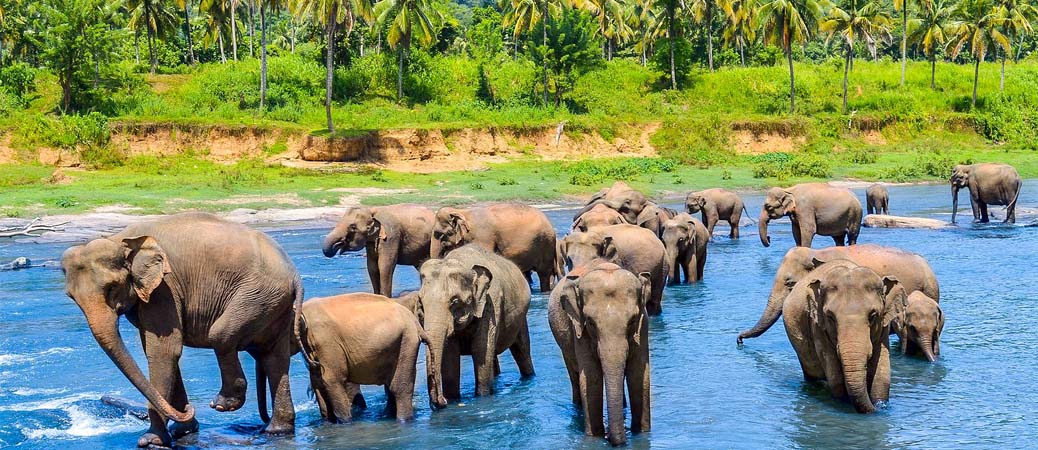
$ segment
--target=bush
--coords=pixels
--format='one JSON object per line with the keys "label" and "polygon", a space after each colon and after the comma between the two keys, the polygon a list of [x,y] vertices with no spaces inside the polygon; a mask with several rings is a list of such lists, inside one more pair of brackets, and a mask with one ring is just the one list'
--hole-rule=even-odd
{"label": "bush", "polygon": [[872,164],[876,162],[878,158],[875,151],[867,148],[858,148],[847,151],[847,159],[851,162],[857,164]]}
{"label": "bush", "polygon": [[677,162],[664,158],[613,158],[611,159],[587,160],[565,166],[564,170],[571,175],[570,184],[581,186],[590,186],[613,180],[632,180],[637,179],[639,175],[666,172],[673,172],[677,167]]}
{"label": "bush", "polygon": [[632,109],[632,104],[643,103],[652,86],[660,76],[659,73],[644,67],[633,60],[618,59],[606,63],[602,68],[587,73],[577,78],[573,88],[568,97],[578,111],[599,112],[617,115],[627,113]]}
{"label": "bush", "polygon": [[35,92],[36,88],[35,79],[35,69],[23,62],[18,62],[9,65],[0,70],[0,85],[9,92],[24,101],[27,94]]}
{"label": "bush", "polygon": [[662,157],[685,164],[707,167],[728,162],[733,155],[729,149],[730,124],[717,115],[712,115],[701,119],[695,119],[683,118],[665,122],[661,128],[651,136],[650,141]]}
{"label": "bush", "polygon": [[807,153],[795,155],[779,152],[756,156],[750,159],[754,163],[752,170],[754,178],[777,178],[781,179],[793,177],[829,178],[832,174],[832,168],[830,162],[824,156]]}
{"label": "bush", "polygon": [[[693,49],[691,43],[686,39],[676,39],[674,47],[674,64],[676,81],[679,88],[683,88],[689,86],[690,75],[693,68]],[[671,85],[670,74],[670,50],[671,40],[664,38],[658,40],[651,61],[655,69],[663,75],[659,79],[662,88],[669,88]]]}

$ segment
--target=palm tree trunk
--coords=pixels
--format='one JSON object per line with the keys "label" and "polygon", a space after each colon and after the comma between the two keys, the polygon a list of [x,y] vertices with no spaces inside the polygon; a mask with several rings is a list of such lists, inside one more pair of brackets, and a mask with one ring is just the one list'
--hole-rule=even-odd
{"label": "palm tree trunk", "polygon": [[140,32],[139,34],[139,28],[134,30],[134,46],[135,60],[135,64],[140,65],[140,53],[139,38]]}
{"label": "palm tree trunk", "polygon": [[846,114],[848,110],[848,84],[849,66],[853,58],[853,47],[847,44],[847,53],[845,59],[845,66],[843,82],[843,113]]}
{"label": "palm tree trunk", "polygon": [[740,56],[741,66],[745,68],[746,67],[745,52],[745,46],[746,45],[741,42],[739,44],[739,50]]}
{"label": "palm tree trunk", "polygon": [[398,97],[398,102],[403,100],[403,88],[402,84],[403,80],[404,62],[404,48],[400,47],[398,54],[398,72],[397,77]]}
{"label": "palm tree trunk", "polygon": [[795,83],[793,63],[791,48],[788,47],[785,49],[787,58],[790,78],[790,114],[793,114],[795,111]]}
{"label": "palm tree trunk", "polygon": [[218,31],[218,42],[220,53],[221,61],[222,65],[226,63],[226,59],[224,43],[222,35],[223,34]]}
{"label": "palm tree trunk", "polygon": [[290,16],[289,23],[290,21],[290,53],[294,55],[296,43],[296,28],[295,21],[294,17]]}
{"label": "palm tree trunk", "polygon": [[1003,53],[1001,53],[1000,86],[1000,92],[1004,92],[1005,77],[1005,73],[1006,55]]}
{"label": "palm tree trunk", "polygon": [[904,86],[906,77],[907,55],[907,14],[908,0],[903,0],[902,11],[903,36],[901,46],[901,76],[900,85]]}
{"label": "palm tree trunk", "polygon": [[979,76],[979,72],[980,58],[976,58],[975,63],[975,73],[973,87],[972,100],[971,107],[975,107],[976,103],[978,82]]}
{"label": "palm tree trunk", "polygon": [[334,68],[334,41],[336,22],[335,18],[337,15],[337,7],[333,4],[331,13],[328,19],[327,30],[326,55],[326,76],[325,85],[326,89],[325,102],[327,125],[330,135],[335,133],[331,112]]}
{"label": "palm tree trunk", "polygon": [[156,74],[157,61],[154,51],[154,31],[151,26],[152,21],[151,18],[151,7],[150,9],[151,1],[145,0],[144,4],[147,35],[149,53],[150,67],[150,74]]}
{"label": "palm tree trunk", "polygon": [[266,38],[265,15],[265,8],[263,0],[260,0],[259,9],[259,13],[261,37],[260,55],[261,57],[260,90],[260,110],[263,110],[266,102],[267,82],[267,45]]}
{"label": "palm tree trunk", "polygon": [[706,32],[706,36],[708,51],[708,66],[710,71],[714,72],[713,56],[712,33],[712,17],[713,9],[711,0],[707,0]]}
{"label": "palm tree trunk", "polygon": [[935,71],[936,59],[936,55],[934,54],[935,55],[931,55],[930,59],[931,63],[931,88],[932,90],[936,90],[935,81]]}
{"label": "palm tree trunk", "polygon": [[236,10],[238,5],[237,0],[229,0],[230,5],[231,21],[231,36],[232,52],[232,56],[235,61],[238,61],[237,31]]}
{"label": "palm tree trunk", "polygon": [[671,0],[668,4],[668,28],[669,50],[670,75],[671,81],[671,87],[673,90],[677,90],[676,77],[675,58],[674,54],[675,38],[674,20],[675,12],[674,10],[675,6],[673,2],[676,0]]}
{"label": "palm tree trunk", "polygon": [[247,1],[248,8],[249,26],[249,49],[250,57],[255,57],[255,48],[254,44],[255,40],[255,30],[254,9],[254,5],[252,1]]}
{"label": "palm tree trunk", "polygon": [[362,57],[364,56],[365,44],[365,33],[361,32],[360,34],[359,32],[359,56]]}
{"label": "palm tree trunk", "polygon": [[[547,49],[547,30],[549,18],[549,10],[547,0],[541,0],[542,8],[542,45]],[[543,99],[543,103],[546,107],[548,104],[548,76],[547,59],[542,57],[542,65]]]}
{"label": "palm tree trunk", "polygon": [[185,24],[184,23],[186,41],[190,65],[194,65],[196,62],[193,50],[193,43],[190,22],[190,17],[189,13],[190,5],[190,0],[184,0],[184,10],[183,8]]}

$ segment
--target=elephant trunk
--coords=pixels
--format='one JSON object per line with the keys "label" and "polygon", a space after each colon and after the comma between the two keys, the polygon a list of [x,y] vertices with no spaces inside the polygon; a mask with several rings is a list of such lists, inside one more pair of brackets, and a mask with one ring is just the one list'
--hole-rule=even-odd
{"label": "elephant trunk", "polygon": [[788,292],[784,287],[781,280],[776,280],[763,313],[757,322],[751,329],[740,332],[736,343],[741,344],[745,338],[755,338],[760,336],[774,325],[780,317],[782,313],[783,304]]}
{"label": "elephant trunk", "polygon": [[958,206],[958,202],[959,188],[953,181],[952,188],[952,193],[953,207],[951,223],[956,223],[956,218]]}
{"label": "elephant trunk", "polygon": [[443,257],[443,252],[444,246],[443,242],[439,239],[433,238],[430,244],[430,259],[439,259]]}
{"label": "elephant trunk", "polygon": [[336,256],[341,249],[344,236],[344,232],[337,227],[333,231],[328,234],[324,240],[322,248],[324,255],[329,258]]}
{"label": "elephant trunk", "polygon": [[444,351],[447,338],[447,328],[443,325],[430,324],[426,331],[429,337],[427,344],[427,382],[430,404],[432,407],[437,409],[446,407],[448,403],[443,392],[442,367]]}
{"label": "elephant trunk", "polygon": [[770,218],[766,211],[762,211],[759,218],[758,224],[760,239],[763,246],[768,247],[770,246],[770,236],[768,236],[768,225]]}
{"label": "elephant trunk", "polygon": [[918,344],[920,349],[927,361],[931,362],[935,362],[936,356],[934,350],[933,342],[932,338],[928,335],[920,335]]}
{"label": "elephant trunk", "polygon": [[668,240],[665,246],[667,261],[669,262],[670,284],[681,284],[681,266],[678,259],[680,252],[676,243],[672,241]]}
{"label": "elephant trunk", "polygon": [[[193,419],[195,414],[194,408],[190,405],[186,405],[186,409],[183,413],[172,407],[144,375],[126,348],[118,329],[118,314],[104,306],[100,306],[92,309],[88,312],[84,309],[89,327],[99,345],[123,374],[145,397],[160,414],[177,422],[187,422]],[[102,301],[97,301],[102,305],[106,304]]]}
{"label": "elephant trunk", "polygon": [[864,343],[856,342],[860,339],[855,339],[850,342],[839,342],[837,349],[842,365],[847,392],[856,409],[860,413],[871,413],[875,411],[875,407],[870,397],[869,390],[867,363],[870,358],[869,352],[863,350]]}
{"label": "elephant trunk", "polygon": [[624,426],[625,415],[624,410],[624,384],[627,353],[627,346],[625,342],[620,345],[608,346],[609,351],[599,353],[608,353],[602,362],[606,399],[607,423],[607,437],[612,446],[619,446],[626,444],[626,434]]}

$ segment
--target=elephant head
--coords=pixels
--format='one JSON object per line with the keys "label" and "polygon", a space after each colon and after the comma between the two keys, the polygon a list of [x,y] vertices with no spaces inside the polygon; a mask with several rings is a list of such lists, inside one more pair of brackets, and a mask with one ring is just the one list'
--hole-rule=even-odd
{"label": "elephant head", "polygon": [[576,231],[585,232],[592,228],[620,224],[624,224],[628,223],[623,215],[603,204],[596,204],[591,209],[577,217],[572,226],[572,230]]}
{"label": "elephant head", "polygon": [[557,250],[568,268],[572,269],[587,264],[597,258],[612,262],[616,258],[617,250],[613,243],[613,238],[592,230],[593,231],[572,233],[560,241]]}
{"label": "elephant head", "polygon": [[430,248],[430,258],[434,259],[443,257],[452,250],[461,246],[467,242],[467,236],[470,231],[470,227],[466,218],[463,210],[450,207],[444,207],[436,212]]}
{"label": "elephant head", "polygon": [[766,247],[770,246],[770,236],[768,236],[768,222],[795,213],[796,202],[792,192],[776,187],[768,190],[766,198],[763,205],[758,224],[761,243]]}
{"label": "elephant head", "polygon": [[939,304],[931,298],[919,291],[915,291],[907,297],[907,304],[900,310],[896,319],[898,332],[901,340],[902,352],[907,353],[911,343],[916,344],[924,357],[930,362],[934,362],[939,351],[939,340],[944,324],[944,316]]}
{"label": "elephant head", "polygon": [[686,198],[685,203],[686,211],[690,214],[694,214],[701,211],[705,207],[706,203],[706,198],[699,194],[695,193],[690,193]]}
{"label": "elephant head", "polygon": [[897,309],[896,302],[904,302],[904,292],[896,278],[891,276],[881,277],[870,269],[849,263],[837,266],[820,274],[812,273],[804,280],[809,288],[806,301],[808,315],[816,334],[815,339],[822,342],[834,352],[842,368],[846,390],[857,411],[861,413],[875,412],[875,405],[870,396],[871,378],[874,374],[882,349],[882,341],[889,338],[890,323],[894,319]]}
{"label": "elephant head", "polygon": [[777,321],[781,314],[785,298],[789,295],[795,285],[809,273],[824,262],[814,257],[812,249],[803,247],[795,247],[787,252],[776,272],[765,310],[758,322],[751,329],[741,332],[737,340],[741,344],[744,338],[751,338],[758,337],[766,331]]}
{"label": "elephant head", "polygon": [[421,286],[415,302],[414,311],[428,336],[427,365],[430,402],[435,407],[441,408],[448,405],[443,393],[442,378],[442,362],[445,349],[452,337],[475,321],[480,320],[486,311],[489,290],[493,275],[487,267],[480,265],[466,265],[454,259],[438,259],[425,262],[420,269]]}
{"label": "elephant head", "polygon": [[371,208],[360,207],[347,210],[334,229],[324,238],[323,251],[324,255],[330,258],[348,251],[357,251],[364,248],[368,243],[377,244],[386,239],[386,234]]}
{"label": "elephant head", "polygon": [[664,223],[662,237],[667,256],[667,260],[672,271],[671,280],[675,283],[680,281],[680,275],[681,265],[678,260],[681,255],[686,251],[693,251],[698,246],[695,219],[686,213],[682,213],[669,220]]}
{"label": "elephant head", "polygon": [[636,275],[610,263],[602,263],[580,276],[567,274],[557,291],[563,311],[570,320],[577,339],[589,339],[600,363],[605,387],[608,430],[608,439],[612,445],[623,445],[626,440],[624,428],[624,383],[629,353],[629,338],[636,333],[640,324],[646,317],[645,306],[649,299],[651,290],[650,274],[646,273]]}
{"label": "elephant head", "polygon": [[958,196],[960,188],[968,187],[973,165],[957,165],[952,168],[952,173],[950,180],[953,202],[952,223],[956,223],[956,218],[958,206]]}
{"label": "elephant head", "polygon": [[636,190],[629,188],[626,184],[618,183],[605,192],[600,192],[601,196],[597,194],[589,203],[574,216],[574,220],[597,205],[604,205],[620,213],[628,223],[637,223],[638,216],[649,202],[648,198],[642,193]]}
{"label": "elephant head", "polygon": [[121,337],[118,324],[119,316],[134,310],[139,302],[149,302],[153,293],[162,283],[165,275],[172,272],[166,253],[154,238],[149,236],[140,236],[120,240],[96,239],[84,245],[71,247],[63,253],[61,263],[65,278],[66,293],[79,306],[96,341],[117,367],[146,398],[159,413],[177,422],[186,422],[194,419],[194,409],[189,404],[184,412],[178,411],[169,404],[143,373],[128,351]]}

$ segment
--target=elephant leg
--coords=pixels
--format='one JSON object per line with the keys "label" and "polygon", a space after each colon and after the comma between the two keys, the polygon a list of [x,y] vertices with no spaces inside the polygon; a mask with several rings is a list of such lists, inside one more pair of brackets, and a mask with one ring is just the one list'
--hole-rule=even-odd
{"label": "elephant leg", "polygon": [[233,347],[222,347],[215,350],[221,374],[221,390],[211,402],[210,407],[221,412],[234,411],[241,408],[245,401],[247,382],[240,361],[237,349]]}
{"label": "elephant leg", "polygon": [[859,216],[856,220],[852,221],[849,225],[847,235],[847,245],[857,245],[857,239],[860,233],[861,225],[861,219]]}
{"label": "elephant leg", "polygon": [[501,374],[501,369],[500,364],[499,357],[495,357],[494,362],[494,375],[495,377]]}
{"label": "elephant leg", "polygon": [[[264,433],[277,435],[294,433],[295,413],[291,394],[289,373],[290,361],[292,352],[288,334],[285,337],[277,341],[273,348],[261,354],[257,364],[262,364],[263,368],[266,373],[270,391],[272,395],[273,413],[272,420],[264,428]],[[264,380],[256,380],[258,384]]]}
{"label": "elephant leg", "polygon": [[[597,353],[587,345],[578,345],[576,351],[579,367],[579,376],[585,423],[585,434],[592,436],[600,436],[605,435],[605,430],[603,416],[603,409],[604,385],[601,365],[597,358]],[[582,340],[590,339],[585,336]]]}
{"label": "elephant leg", "polygon": [[644,351],[632,345],[629,355],[625,374],[630,401],[631,427],[632,433],[651,431],[651,401],[650,390],[649,363],[647,354],[643,355]]}
{"label": "elephant leg", "polygon": [[978,202],[981,215],[980,222],[983,223],[987,223],[990,221],[988,211],[988,206],[986,203]]}
{"label": "elephant leg", "polygon": [[[384,255],[386,254],[385,249],[382,249],[383,253],[379,258],[378,268],[379,272],[379,285],[380,289],[378,293],[386,297],[392,297],[393,280],[394,272],[395,274],[396,263],[395,259]],[[391,253],[395,257],[396,253],[395,251]]]}
{"label": "elephant leg", "polygon": [[476,337],[477,341],[472,342],[472,358],[475,377],[475,394],[478,396],[486,396],[493,394],[493,385],[495,377],[494,366],[497,356],[495,349],[495,345],[497,341],[495,330],[491,328],[486,332],[484,336]]}
{"label": "elephant leg", "polygon": [[846,234],[839,234],[841,235],[836,235],[832,236],[833,241],[834,239],[834,244],[837,246],[845,246],[845,240]]}
{"label": "elephant leg", "polygon": [[791,229],[796,246],[803,246],[802,241],[803,241],[802,236],[802,230],[799,224],[793,220]]}
{"label": "elephant leg", "polygon": [[875,213],[875,211],[874,204],[871,202],[867,202],[867,214],[871,215]]}
{"label": "elephant leg", "polygon": [[320,376],[313,371],[310,371],[309,376],[313,394],[318,405],[321,417],[330,422],[333,422],[334,411],[326,398],[327,397]]}
{"label": "elephant leg", "polygon": [[971,188],[970,191],[971,207],[975,222],[979,222],[981,218],[981,212],[979,202],[979,198],[972,193],[976,190]]}
{"label": "elephant leg", "polygon": [[891,371],[889,353],[889,336],[882,336],[879,351],[878,360],[876,364],[873,377],[871,381],[870,396],[871,400],[875,403],[881,401],[885,402],[889,400],[889,394]]}
{"label": "elephant leg", "polygon": [[[685,278],[688,282],[692,283],[700,281],[700,278],[698,270],[698,264],[697,257],[694,255],[684,261],[682,265],[683,272],[685,273]],[[691,253],[695,250],[690,250]]]}
{"label": "elephant leg", "polygon": [[524,271],[524,276],[528,284],[532,286],[533,281],[532,276],[532,270],[526,270],[528,271]]}
{"label": "elephant leg", "polygon": [[394,411],[394,415],[398,422],[406,422],[412,420],[414,415],[413,399],[416,374],[416,365],[420,343],[417,339],[412,342],[406,342],[402,345],[393,376],[386,388],[388,394],[391,394],[392,402],[387,399],[387,408],[392,404]]}
{"label": "elephant leg", "polygon": [[460,353],[459,344],[453,339],[445,346],[443,360],[441,363],[442,368],[441,373],[444,397],[449,400],[456,400],[461,398],[460,389],[460,378],[461,374],[460,365]]}
{"label": "elephant leg", "polygon": [[[179,375],[178,365],[182,352],[182,338],[179,330],[172,330],[168,335],[160,336],[152,331],[145,331],[146,324],[143,320],[141,324],[142,329],[140,333],[144,350],[147,358],[149,379],[154,387],[163,398],[170,399],[174,397],[174,383]],[[138,447],[145,447],[154,446],[169,447],[172,443],[172,436],[167,428],[167,419],[150,405],[148,411],[150,425],[149,430],[138,439]]]}
{"label": "elephant leg", "polygon": [[550,292],[552,288],[553,269],[549,267],[550,268],[541,268],[537,270],[539,285],[540,292],[544,293],[546,292]]}
{"label": "elephant leg", "polygon": [[521,375],[524,378],[533,376],[535,372],[532,361],[529,330],[527,324],[523,323],[520,327],[520,330],[515,343],[510,348],[510,352],[513,358],[516,362]]}
{"label": "elephant leg", "polygon": [[741,221],[741,214],[734,213],[729,220],[730,230],[730,239],[739,239],[739,225]]}
{"label": "elephant leg", "polygon": [[321,383],[325,388],[325,401],[330,404],[332,412],[326,419],[334,423],[352,423],[352,399],[351,394],[345,386],[349,383],[343,380],[349,375],[345,374],[338,375],[331,370],[322,370],[321,379]]}
{"label": "elephant leg", "polygon": [[[824,372],[827,383],[834,398],[843,399],[848,397],[842,365],[837,355],[837,350],[831,346],[827,346],[827,350],[822,352],[821,358],[822,368]],[[820,343],[815,338],[815,346],[823,349],[822,345],[826,345]]]}
{"label": "elephant leg", "polygon": [[705,248],[702,255],[697,255],[696,260],[696,272],[699,280],[703,280],[704,278],[706,259],[707,254]]}
{"label": "elephant leg", "polygon": [[[180,411],[184,411],[189,402],[179,365],[173,369],[175,377],[172,387],[172,394],[170,398],[170,404],[176,409]],[[186,423],[174,422],[169,426],[169,431],[173,439],[178,439],[189,434],[197,433],[199,429],[198,419],[192,418],[192,420]]]}
{"label": "elephant leg", "polygon": [[800,233],[800,241],[799,246],[810,248],[812,244],[813,238],[816,233],[816,225],[812,222],[807,221],[803,221],[799,223]]}
{"label": "elephant leg", "polygon": [[372,252],[369,248],[369,253],[367,257],[366,263],[370,281],[372,286],[372,290],[374,294],[382,295],[381,276],[379,272],[379,265],[378,256],[372,253]]}
{"label": "elephant leg", "polygon": [[583,404],[581,392],[581,385],[580,372],[576,355],[573,348],[562,348],[562,354],[564,362],[569,378],[571,386],[572,400],[573,404],[582,409]]}
{"label": "elephant leg", "polygon": [[355,383],[347,383],[346,388],[349,395],[352,400],[351,403],[352,407],[362,409],[367,409],[367,404],[359,385]]}

